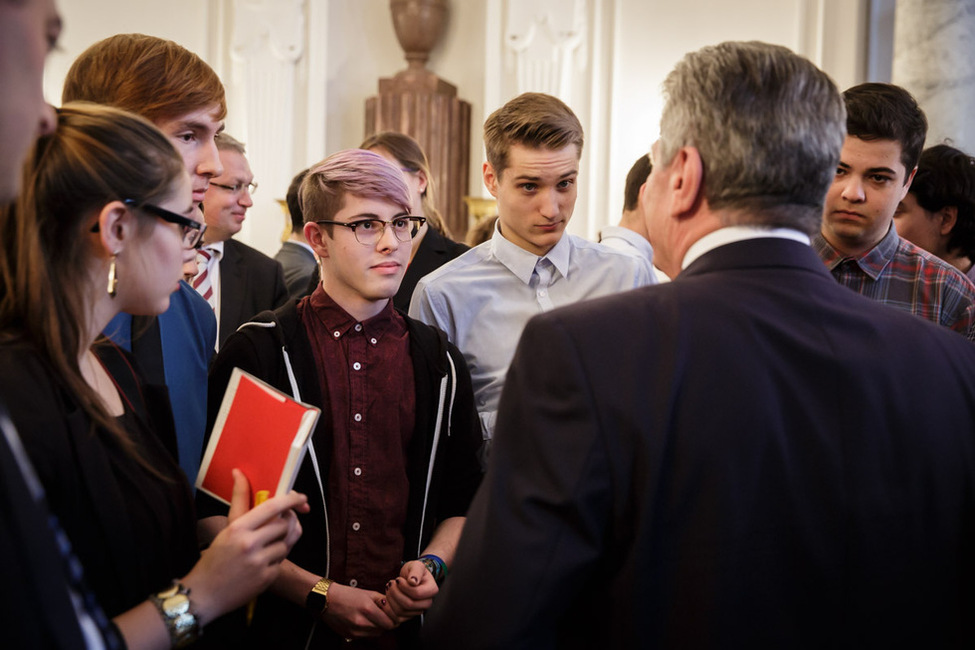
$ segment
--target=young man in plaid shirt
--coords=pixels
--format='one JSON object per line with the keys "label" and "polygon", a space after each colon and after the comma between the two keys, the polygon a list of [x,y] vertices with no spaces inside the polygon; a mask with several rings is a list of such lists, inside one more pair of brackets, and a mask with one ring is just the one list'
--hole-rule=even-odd
{"label": "young man in plaid shirt", "polygon": [[847,133],[834,180],[827,194],[821,231],[813,240],[813,246],[838,282],[868,297],[943,325],[972,338],[975,333],[975,285],[957,269],[898,236],[892,222],[897,207],[909,190],[926,135],[927,123],[924,113],[906,90],[890,84],[865,83],[844,92],[847,114]]}

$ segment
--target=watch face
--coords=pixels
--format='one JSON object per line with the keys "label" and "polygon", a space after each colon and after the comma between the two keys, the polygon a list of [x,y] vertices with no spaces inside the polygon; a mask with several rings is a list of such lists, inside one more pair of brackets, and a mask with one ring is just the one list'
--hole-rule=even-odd
{"label": "watch face", "polygon": [[162,605],[163,610],[168,617],[173,618],[179,616],[188,612],[190,604],[189,599],[185,594],[176,594],[164,599]]}

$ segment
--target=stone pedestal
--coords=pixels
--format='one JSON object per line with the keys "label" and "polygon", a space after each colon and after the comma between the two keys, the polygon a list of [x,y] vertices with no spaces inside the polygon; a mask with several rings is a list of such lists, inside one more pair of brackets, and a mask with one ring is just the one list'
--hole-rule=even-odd
{"label": "stone pedestal", "polygon": [[469,103],[457,97],[457,88],[423,67],[429,52],[439,38],[445,22],[447,9],[445,0],[391,0],[390,6],[397,37],[404,50],[408,67],[391,78],[379,79],[379,94],[366,100],[365,138],[384,130],[397,131],[413,137],[426,153],[437,190],[440,210],[446,224],[457,241],[462,241],[469,227],[464,199],[468,192],[471,108]]}
{"label": "stone pedestal", "polygon": [[975,59],[971,56],[975,49],[975,3],[970,0],[897,0],[895,19],[894,58],[892,81],[911,91],[928,117],[929,127],[926,146],[937,144],[948,138],[959,148],[970,154],[975,154],[975,122],[971,119],[975,111]]}
{"label": "stone pedestal", "polygon": [[380,131],[389,130],[404,133],[416,139],[427,156],[437,189],[439,208],[448,227],[456,240],[463,241],[468,225],[463,197],[468,194],[469,153],[470,145],[470,104],[450,94],[412,91],[384,92],[384,83],[392,80],[380,80],[380,93],[366,100],[366,137]]}

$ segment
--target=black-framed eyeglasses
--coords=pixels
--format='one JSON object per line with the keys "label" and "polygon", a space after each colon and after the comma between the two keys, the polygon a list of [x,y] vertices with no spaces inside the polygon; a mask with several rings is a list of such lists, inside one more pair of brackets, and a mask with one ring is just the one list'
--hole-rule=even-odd
{"label": "black-framed eyeglasses", "polygon": [[131,199],[126,199],[122,202],[131,207],[142,210],[169,223],[173,223],[181,227],[184,248],[198,248],[202,243],[203,236],[207,228],[206,224],[151,204],[145,203],[140,204]]}
{"label": "black-framed eyeglasses", "polygon": [[387,226],[391,227],[396,239],[402,242],[407,242],[416,236],[420,228],[426,221],[425,217],[407,215],[395,218],[389,221],[378,219],[360,219],[349,222],[343,222],[331,220],[318,220],[314,223],[342,226],[350,229],[360,244],[372,246],[376,245],[383,235]]}
{"label": "black-framed eyeglasses", "polygon": [[258,188],[258,184],[256,182],[244,183],[238,183],[234,185],[227,185],[210,181],[209,185],[220,188],[235,194],[239,194],[246,188],[249,194],[254,194]]}

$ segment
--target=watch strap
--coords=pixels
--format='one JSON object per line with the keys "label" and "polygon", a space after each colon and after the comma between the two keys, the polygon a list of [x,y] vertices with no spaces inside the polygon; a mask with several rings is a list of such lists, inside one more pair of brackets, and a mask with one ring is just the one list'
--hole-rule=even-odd
{"label": "watch strap", "polygon": [[311,617],[316,619],[322,616],[328,609],[329,604],[328,599],[328,592],[331,585],[332,581],[326,578],[321,578],[313,587],[307,596],[305,606],[307,611]]}
{"label": "watch strap", "polygon": [[199,637],[201,633],[199,622],[192,610],[189,596],[190,590],[180,583],[175,581],[171,587],[158,593],[151,595],[150,598],[159,611],[169,631],[172,647],[177,648],[184,648],[195,642]]}

